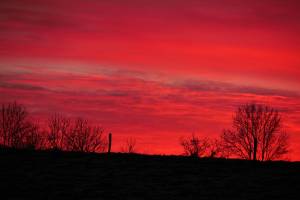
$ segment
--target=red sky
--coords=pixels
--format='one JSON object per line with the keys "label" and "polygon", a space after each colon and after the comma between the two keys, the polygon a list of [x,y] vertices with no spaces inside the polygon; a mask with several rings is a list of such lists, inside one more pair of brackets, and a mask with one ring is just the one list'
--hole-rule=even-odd
{"label": "red sky", "polygon": [[286,130],[290,132],[293,151],[290,155],[291,160],[300,160],[300,27],[300,2],[296,0],[230,0],[226,1],[216,0],[165,0],[161,1],[147,0],[90,0],[86,1],[80,0],[65,1],[61,0],[11,0],[0,2],[0,103],[16,100],[26,105],[34,116],[44,118],[55,112],[61,112],[69,116],[83,116],[102,125],[108,131],[113,132],[115,142],[113,148],[117,151],[126,137],[137,137],[137,146],[141,152],[151,153],[178,154],[182,152],[179,142],[180,137],[194,133],[204,136],[217,137],[225,127],[229,129],[233,112],[238,105],[252,101],[271,104],[282,112]]}

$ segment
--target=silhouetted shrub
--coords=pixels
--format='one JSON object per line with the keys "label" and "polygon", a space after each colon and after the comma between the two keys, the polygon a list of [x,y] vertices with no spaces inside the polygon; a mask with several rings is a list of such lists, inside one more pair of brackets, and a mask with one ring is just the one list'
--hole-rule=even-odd
{"label": "silhouetted shrub", "polygon": [[180,143],[184,150],[184,154],[188,156],[197,157],[201,157],[205,155],[206,154],[209,147],[209,140],[206,138],[201,139],[193,134],[192,136],[184,138],[181,138]]}
{"label": "silhouetted shrub", "polygon": [[125,143],[121,148],[121,152],[126,153],[136,153],[136,140],[137,139],[130,137],[126,139]]}

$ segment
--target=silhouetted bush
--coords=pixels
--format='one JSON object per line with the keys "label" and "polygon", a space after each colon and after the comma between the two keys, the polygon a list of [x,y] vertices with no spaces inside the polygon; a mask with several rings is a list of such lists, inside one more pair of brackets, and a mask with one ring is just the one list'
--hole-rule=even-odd
{"label": "silhouetted bush", "polygon": [[201,139],[193,134],[192,136],[184,138],[181,138],[180,143],[184,150],[184,154],[188,156],[196,157],[200,157],[205,156],[206,153],[209,148],[209,140],[206,138]]}
{"label": "silhouetted bush", "polygon": [[208,152],[207,156],[211,158],[227,158],[231,155],[230,154],[224,147],[221,140],[219,139],[212,139],[208,140],[209,142]]}
{"label": "silhouetted bush", "polygon": [[126,139],[124,146],[121,147],[121,152],[126,153],[136,153],[136,139],[131,137],[130,137]]}

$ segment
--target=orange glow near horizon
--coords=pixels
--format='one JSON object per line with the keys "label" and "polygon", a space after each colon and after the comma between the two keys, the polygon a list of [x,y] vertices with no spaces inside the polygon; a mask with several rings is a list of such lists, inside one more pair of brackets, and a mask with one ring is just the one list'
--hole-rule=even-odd
{"label": "orange glow near horizon", "polygon": [[60,112],[68,116],[82,116],[102,125],[108,131],[114,134],[113,150],[117,151],[127,137],[136,137],[138,150],[143,153],[178,154],[182,153],[178,138],[194,133],[207,137],[217,137],[223,129],[230,127],[232,115],[237,106],[252,101],[269,104],[279,109],[283,116],[285,128],[291,135],[292,151],[288,157],[292,160],[300,160],[300,37],[300,2],[296,0],[279,1],[275,0],[256,0],[236,1],[208,0],[204,1],[188,0],[167,0],[163,1],[137,0],[122,1],[118,0],[84,1],[23,0],[0,1],[0,104],[15,100],[27,106],[32,115],[43,120],[55,112]]}

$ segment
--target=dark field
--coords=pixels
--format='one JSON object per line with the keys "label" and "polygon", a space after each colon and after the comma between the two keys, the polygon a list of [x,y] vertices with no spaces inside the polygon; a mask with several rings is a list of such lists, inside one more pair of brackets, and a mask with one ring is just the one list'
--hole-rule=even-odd
{"label": "dark field", "polygon": [[198,159],[176,156],[154,156],[119,154],[93,154],[25,151],[7,150],[1,149],[0,156],[1,199],[167,199],[274,199],[299,199],[300,191],[300,163],[284,162],[254,163],[248,161],[236,160],[208,159]]}

